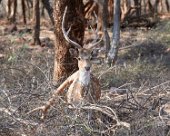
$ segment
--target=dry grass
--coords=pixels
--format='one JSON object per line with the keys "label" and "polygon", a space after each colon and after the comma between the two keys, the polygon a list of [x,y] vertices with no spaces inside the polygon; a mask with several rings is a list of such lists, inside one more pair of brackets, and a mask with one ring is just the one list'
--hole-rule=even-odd
{"label": "dry grass", "polygon": [[[50,111],[47,118],[43,121],[40,118],[40,112],[35,112],[30,114],[26,114],[33,109],[44,104],[50,97],[54,87],[52,84],[53,58],[54,53],[52,47],[30,47],[28,37],[25,41],[19,38],[29,36],[29,34],[15,35],[6,35],[0,39],[0,54],[3,54],[0,58],[0,136],[18,136],[22,135],[31,136],[54,136],[58,135],[63,136],[69,135],[84,136],[116,135],[117,136],[170,136],[170,112],[168,113],[170,98],[170,67],[169,62],[170,54],[165,51],[168,46],[168,41],[162,41],[163,37],[158,40],[152,38],[159,32],[158,29],[149,32],[138,30],[129,30],[122,33],[121,45],[126,46],[134,44],[139,46],[126,50],[120,51],[118,62],[114,67],[108,68],[105,64],[98,66],[94,66],[94,74],[99,77],[102,89],[102,97],[100,101],[97,105],[85,105],[77,109],[70,109],[67,104],[63,100],[59,98],[55,105]],[[90,111],[95,111],[98,118],[92,121],[88,118]]]}

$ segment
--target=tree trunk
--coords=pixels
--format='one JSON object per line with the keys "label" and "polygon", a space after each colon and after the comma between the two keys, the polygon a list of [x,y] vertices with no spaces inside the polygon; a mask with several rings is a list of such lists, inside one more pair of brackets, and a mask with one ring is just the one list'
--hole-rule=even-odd
{"label": "tree trunk", "polygon": [[[16,19],[17,7],[17,0],[8,0],[8,19],[11,23],[15,23]],[[12,7],[13,5],[13,9]]]}
{"label": "tree trunk", "polygon": [[8,0],[7,5],[7,19],[9,19],[11,14],[11,7],[12,1],[10,0]]}
{"label": "tree trunk", "polygon": [[33,3],[33,41],[32,45],[40,45],[41,43],[39,38],[40,34],[40,17],[39,4],[39,0],[34,0]]}
{"label": "tree trunk", "polygon": [[165,1],[165,2],[168,13],[170,10],[169,4],[168,0]]}
{"label": "tree trunk", "polygon": [[110,50],[109,49],[108,58],[108,63],[110,66],[114,64],[117,58],[118,50],[119,43],[120,37],[120,0],[114,0],[114,26],[113,33],[113,37]]}
{"label": "tree trunk", "polygon": [[161,4],[162,8],[161,6],[161,12],[162,14],[166,13],[170,12],[169,11],[168,7],[169,9],[168,5],[169,7],[168,0],[161,0]]}
{"label": "tree trunk", "polygon": [[16,20],[17,7],[17,0],[14,0],[14,9],[12,18],[12,22],[15,22]]}
{"label": "tree trunk", "polygon": [[68,9],[66,14],[65,29],[68,30],[68,29],[71,25],[71,30],[69,34],[70,39],[80,44],[81,45],[83,44],[84,32],[84,6],[82,0],[55,0],[55,9],[54,13],[55,19],[55,50],[54,67],[54,71],[53,80],[56,81],[61,81],[63,80],[71,74],[78,69],[77,62],[77,60],[71,57],[69,52],[69,48],[72,46],[68,44],[64,38],[61,27],[62,25],[62,19],[64,10],[67,5]]}
{"label": "tree trunk", "polygon": [[26,14],[25,10],[26,12],[25,0],[21,0],[22,7],[22,11],[23,19],[24,24],[26,24]]}
{"label": "tree trunk", "polygon": [[33,4],[32,1],[28,0],[26,0],[27,11],[28,13],[28,18],[31,19],[31,10],[29,10],[33,8]]}
{"label": "tree trunk", "polygon": [[45,9],[44,5],[42,5],[41,10],[41,17],[45,18]]}
{"label": "tree trunk", "polygon": [[112,24],[113,20],[113,15],[114,17],[113,12],[113,7],[114,9],[113,4],[113,0],[109,0],[108,3],[108,10],[109,14],[108,12],[109,16],[108,20],[109,24]]}
{"label": "tree trunk", "polygon": [[160,2],[160,0],[156,0],[154,6],[154,14],[157,14],[158,12],[158,6]]}
{"label": "tree trunk", "polygon": [[[161,0],[160,1],[159,6],[158,4],[159,9],[158,13],[163,13],[163,1]],[[164,1],[165,1],[166,0],[164,0]]]}
{"label": "tree trunk", "polygon": [[98,0],[98,15],[97,13],[98,17],[98,21],[97,28],[99,31],[102,30],[103,30],[103,23],[102,25],[103,17],[103,3],[105,2],[100,2],[100,0]]}
{"label": "tree trunk", "polygon": [[105,0],[103,3],[102,18],[103,29],[104,37],[104,42],[106,49],[106,58],[108,53],[109,52],[110,46],[110,38],[107,30],[108,24],[108,0]]}
{"label": "tree trunk", "polygon": [[53,26],[54,24],[53,11],[53,9],[50,4],[49,0],[42,0],[42,3],[44,7],[47,11],[49,16],[52,23]]}
{"label": "tree trunk", "polygon": [[154,8],[150,0],[147,1],[148,13],[151,13],[152,16],[154,16]]}
{"label": "tree trunk", "polygon": [[141,0],[134,0],[135,5],[136,9],[136,16],[139,18],[141,15]]}

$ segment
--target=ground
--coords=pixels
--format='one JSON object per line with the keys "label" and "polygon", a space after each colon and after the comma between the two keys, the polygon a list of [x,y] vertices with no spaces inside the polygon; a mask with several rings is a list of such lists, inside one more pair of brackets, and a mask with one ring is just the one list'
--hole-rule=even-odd
{"label": "ground", "polygon": [[[106,135],[114,135],[112,134],[123,136],[127,135],[134,136],[170,136],[170,130],[170,58],[170,21],[160,21],[155,27],[148,30],[141,28],[136,29],[132,28],[128,28],[121,30],[120,48],[117,63],[113,67],[109,67],[105,64],[95,65],[93,67],[93,72],[100,80],[102,91],[102,96],[98,105],[99,111],[102,109],[107,113],[100,113],[100,117],[102,118],[92,125],[88,123],[87,111],[84,111],[85,109],[71,111],[65,103],[60,98],[43,123],[40,119],[40,112],[26,114],[33,109],[44,104],[50,97],[52,92],[55,88],[52,82],[53,63],[54,51],[54,35],[48,23],[44,22],[43,26],[41,29],[41,36],[42,46],[31,45],[31,26],[28,24],[26,28],[23,24],[17,25],[17,30],[12,32],[9,29],[5,21],[1,21],[0,28],[0,114],[0,135],[5,136],[26,135],[30,136],[63,135],[94,135],[98,136],[102,133]],[[131,46],[126,49],[123,47],[127,47]]]}

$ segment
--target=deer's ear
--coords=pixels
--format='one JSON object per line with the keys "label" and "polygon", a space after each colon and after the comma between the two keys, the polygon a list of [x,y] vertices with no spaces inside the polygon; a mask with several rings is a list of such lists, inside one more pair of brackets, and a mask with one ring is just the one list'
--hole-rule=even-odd
{"label": "deer's ear", "polygon": [[98,49],[93,49],[91,52],[92,57],[94,57],[94,58],[98,56]]}
{"label": "deer's ear", "polygon": [[71,55],[71,56],[76,57],[78,57],[78,51],[76,49],[70,48],[69,51]]}

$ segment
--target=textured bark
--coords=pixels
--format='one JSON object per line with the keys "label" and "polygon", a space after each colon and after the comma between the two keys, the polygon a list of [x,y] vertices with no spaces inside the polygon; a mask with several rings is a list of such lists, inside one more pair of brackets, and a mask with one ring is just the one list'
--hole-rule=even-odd
{"label": "textured bark", "polygon": [[51,21],[54,26],[54,20],[53,13],[53,9],[50,4],[49,0],[42,0],[42,3],[44,7],[47,11]]}
{"label": "textured bark", "polygon": [[[7,17],[8,19],[11,23],[15,23],[16,19],[17,7],[17,0],[8,0],[8,4],[7,2],[8,8],[8,13]],[[13,9],[12,7],[13,5]]]}
{"label": "textured bark", "polygon": [[139,17],[140,17],[141,13],[141,0],[134,0],[135,5],[136,9],[136,16]]}
{"label": "textured bark", "polygon": [[152,13],[150,14],[154,15],[154,8],[150,0],[148,0],[147,4],[149,13]]}
{"label": "textured bark", "polygon": [[31,10],[29,10],[33,8],[33,2],[30,0],[26,0],[27,11],[28,13],[28,18],[31,19]]}
{"label": "textured bark", "polygon": [[16,18],[17,8],[17,0],[14,0],[14,5],[12,6],[14,6],[13,11],[12,18],[11,16],[11,21],[12,23],[16,22]]}
{"label": "textured bark", "polygon": [[166,4],[167,11],[169,12],[170,10],[169,4],[168,0],[166,0],[165,4]]}
{"label": "textured bark", "polygon": [[12,0],[8,0],[7,5],[8,9],[7,18],[9,19],[11,12],[11,8]]}
{"label": "textured bark", "polygon": [[154,14],[157,14],[158,12],[158,6],[160,2],[160,0],[156,0],[154,6]]}
{"label": "textured bark", "polygon": [[109,65],[113,65],[115,62],[117,58],[118,50],[119,43],[120,37],[120,0],[114,0],[114,22],[113,37],[111,47],[108,54],[108,61]]}
{"label": "textured bark", "polygon": [[39,0],[34,0],[33,3],[33,19],[34,17],[33,22],[33,43],[31,44],[36,45],[40,45],[41,43],[39,38],[40,34],[40,17],[39,4]]}
{"label": "textured bark", "polygon": [[113,7],[114,9],[113,4],[113,0],[109,0],[108,3],[108,8],[109,16],[108,21],[110,25],[113,21],[112,22],[113,18]]}
{"label": "textured bark", "polygon": [[103,3],[102,21],[103,27],[104,38],[104,42],[106,49],[106,58],[109,51],[110,47],[110,38],[107,30],[108,24],[108,0],[105,0]]}
{"label": "textured bark", "polygon": [[62,25],[62,19],[64,10],[67,5],[68,9],[66,16],[65,27],[66,31],[71,25],[71,30],[69,34],[70,39],[77,42],[81,45],[83,44],[84,32],[84,6],[82,2],[82,0],[55,0],[55,9],[54,13],[55,19],[55,34],[56,38],[55,43],[55,50],[54,69],[54,73],[53,77],[54,81],[59,81],[64,79],[78,69],[77,62],[77,60],[71,57],[69,52],[69,48],[72,46],[68,44],[64,38],[61,27]]}
{"label": "textured bark", "polygon": [[26,14],[25,10],[26,12],[25,0],[21,0],[22,7],[22,11],[23,19],[24,24],[26,24]]}
{"label": "textured bark", "polygon": [[99,4],[98,9],[98,20],[97,29],[99,30],[103,30],[103,23],[102,25],[103,19],[103,2],[98,1],[98,6]]}

